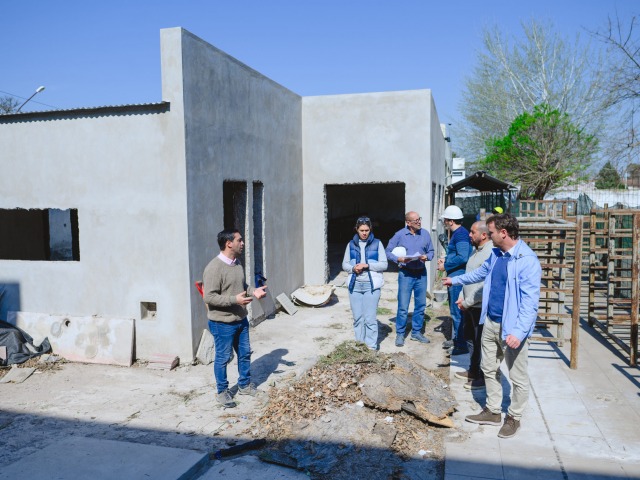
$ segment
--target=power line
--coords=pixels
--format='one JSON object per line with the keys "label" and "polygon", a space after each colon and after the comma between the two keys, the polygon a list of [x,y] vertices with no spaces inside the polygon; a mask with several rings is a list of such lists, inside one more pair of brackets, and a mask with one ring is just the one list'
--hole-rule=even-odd
{"label": "power line", "polygon": [[[30,103],[34,103],[45,106],[55,109],[61,110],[61,108],[60,107],[51,105],[34,100],[33,101],[32,99]],[[0,90],[0,94],[1,93],[17,98],[24,100],[28,99],[26,98],[28,97],[23,97],[19,95],[13,94],[12,93]]]}

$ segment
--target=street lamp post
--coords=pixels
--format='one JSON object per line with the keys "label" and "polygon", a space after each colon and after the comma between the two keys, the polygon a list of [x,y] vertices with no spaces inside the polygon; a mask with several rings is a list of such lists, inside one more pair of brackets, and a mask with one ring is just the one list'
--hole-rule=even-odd
{"label": "street lamp post", "polygon": [[20,106],[16,111],[17,114],[27,102],[28,103],[35,95],[36,95],[46,89],[45,88],[44,86],[43,86],[39,86],[34,93],[24,102]]}

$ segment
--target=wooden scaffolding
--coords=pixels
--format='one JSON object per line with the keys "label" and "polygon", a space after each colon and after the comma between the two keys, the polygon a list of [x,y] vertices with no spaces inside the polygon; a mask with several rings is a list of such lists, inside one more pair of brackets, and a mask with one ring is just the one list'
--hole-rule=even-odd
{"label": "wooden scaffolding", "polygon": [[[580,300],[582,261],[583,225],[582,218],[578,217],[577,222],[570,222],[561,218],[543,217],[518,217],[521,237],[537,255],[542,267],[542,284],[536,328],[542,334],[532,336],[531,340],[538,341],[554,342],[561,346],[568,340],[566,328],[571,327],[570,343],[571,341],[570,367],[575,370],[578,365],[578,357],[580,310]],[[550,327],[555,327],[555,337],[551,332]]]}
{"label": "wooden scaffolding", "polygon": [[638,323],[640,294],[638,282],[640,273],[640,210],[608,209],[603,210],[593,209],[590,214],[589,231],[589,274],[588,319],[589,324],[595,327],[622,349],[629,357],[629,365],[637,366],[638,348]]}

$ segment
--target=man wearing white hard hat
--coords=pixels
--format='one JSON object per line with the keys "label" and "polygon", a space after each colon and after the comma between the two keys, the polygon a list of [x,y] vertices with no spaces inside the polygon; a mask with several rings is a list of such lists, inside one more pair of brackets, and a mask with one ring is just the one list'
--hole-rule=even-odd
{"label": "man wearing white hard hat", "polygon": [[433,258],[434,250],[429,233],[421,227],[421,218],[417,212],[411,211],[405,214],[406,227],[396,232],[389,242],[385,251],[388,259],[398,264],[399,269],[398,278],[398,308],[396,318],[396,347],[404,346],[405,333],[408,315],[408,310],[412,293],[414,297],[414,309],[412,317],[412,323],[411,340],[426,344],[431,341],[422,334],[422,329],[424,322],[424,311],[426,307],[427,275],[425,263]]}
{"label": "man wearing white hard hat", "polygon": [[[447,272],[448,277],[463,275],[466,269],[466,265],[472,250],[468,229],[462,226],[463,214],[460,208],[454,205],[446,207],[441,217],[443,221],[445,228],[451,232],[450,240],[447,249],[446,257],[438,260],[438,270]],[[450,354],[457,355],[468,353],[468,348],[464,336],[464,328],[461,311],[456,303],[462,290],[462,285],[457,285],[448,288],[448,297],[450,313],[453,325],[452,340],[444,342],[444,348],[454,347]]]}

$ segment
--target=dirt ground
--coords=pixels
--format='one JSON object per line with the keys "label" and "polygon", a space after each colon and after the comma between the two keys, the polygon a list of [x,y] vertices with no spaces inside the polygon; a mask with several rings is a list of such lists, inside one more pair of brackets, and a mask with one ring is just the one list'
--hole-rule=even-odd
{"label": "dirt ground", "polygon": [[[340,286],[329,305],[314,309],[302,308],[292,317],[283,312],[252,329],[252,376],[262,393],[258,398],[239,398],[238,408],[223,410],[213,401],[212,365],[182,365],[172,371],[150,370],[141,362],[130,368],[60,362],[42,365],[34,358],[21,367],[36,367],[36,372],[22,384],[1,384],[0,432],[1,468],[65,435],[78,435],[213,452],[257,438],[267,438],[267,447],[262,452],[264,459],[282,465],[292,461],[313,478],[440,478],[444,477],[444,440],[461,436],[457,430],[428,423],[403,410],[391,412],[362,405],[361,381],[367,374],[389,368],[388,357],[402,351],[416,363],[430,371],[447,390],[449,375],[449,361],[440,345],[445,336],[432,331],[447,317],[446,305],[427,309],[425,332],[433,342],[427,346],[408,340],[403,348],[395,348],[393,324],[396,309],[395,274],[385,274],[386,283],[379,306],[380,355],[327,365],[322,363],[338,345],[353,339],[348,293]],[[235,362],[228,368],[231,385],[237,378]],[[1,368],[0,376],[9,369]]]}

